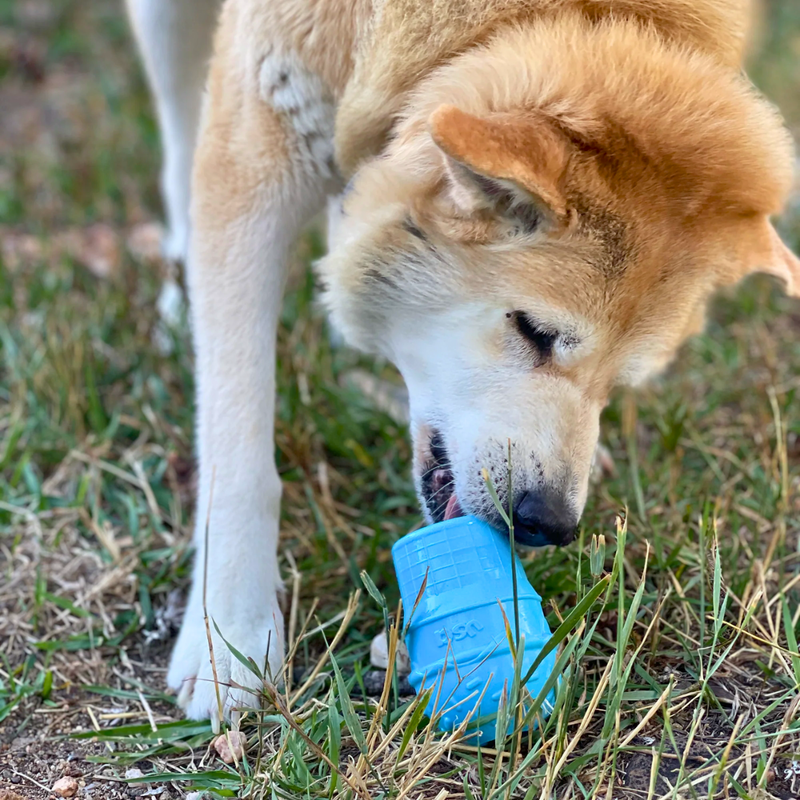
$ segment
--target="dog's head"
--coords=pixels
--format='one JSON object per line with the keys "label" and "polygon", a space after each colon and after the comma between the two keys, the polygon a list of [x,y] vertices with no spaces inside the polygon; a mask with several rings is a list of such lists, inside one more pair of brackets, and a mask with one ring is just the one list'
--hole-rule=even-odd
{"label": "dog's head", "polygon": [[619,26],[602,31],[579,22],[567,42],[561,29],[540,35],[520,32],[441,69],[420,91],[386,152],[360,169],[346,198],[343,228],[320,267],[334,321],[354,345],[388,356],[399,368],[409,388],[417,488],[428,516],[433,522],[465,512],[499,520],[485,480],[488,473],[505,507],[513,506],[519,540],[531,544],[570,542],[584,505],[601,412],[614,385],[637,384],[668,363],[687,336],[701,329],[705,302],[714,289],[756,270],[775,274],[793,291],[800,291],[800,263],[781,242],[767,218],[782,206],[791,180],[791,149],[779,118],[741,77],[705,56],[690,55],[648,33]]}

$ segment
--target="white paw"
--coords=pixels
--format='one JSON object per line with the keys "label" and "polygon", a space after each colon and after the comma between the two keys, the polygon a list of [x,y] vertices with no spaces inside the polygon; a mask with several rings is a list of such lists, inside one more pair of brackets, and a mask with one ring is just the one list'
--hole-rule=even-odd
{"label": "white paw", "polygon": [[268,683],[279,684],[284,653],[283,618],[276,599],[269,603],[244,605],[215,618],[211,609],[209,623],[213,645],[214,664],[213,669],[208,644],[208,637],[201,604],[191,599],[171,659],[167,679],[168,686],[178,693],[178,705],[191,719],[210,719],[215,732],[219,729],[221,706],[223,719],[230,720],[235,711],[260,707],[264,684],[261,679],[237,659],[217,632],[214,620],[226,641],[245,656],[253,659]]}

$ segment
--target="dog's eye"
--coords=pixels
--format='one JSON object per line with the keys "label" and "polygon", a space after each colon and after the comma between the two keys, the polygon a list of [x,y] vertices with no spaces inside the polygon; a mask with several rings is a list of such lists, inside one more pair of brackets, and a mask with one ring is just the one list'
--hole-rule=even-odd
{"label": "dog's eye", "polygon": [[519,333],[535,347],[541,359],[549,358],[552,354],[553,348],[558,337],[558,332],[544,328],[531,319],[523,312],[518,311],[516,312],[510,312],[507,316],[513,319],[515,325]]}

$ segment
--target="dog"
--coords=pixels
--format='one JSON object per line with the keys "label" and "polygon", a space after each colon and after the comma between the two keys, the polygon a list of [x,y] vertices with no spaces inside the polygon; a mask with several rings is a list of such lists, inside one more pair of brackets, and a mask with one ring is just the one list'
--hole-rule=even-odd
{"label": "dog", "polygon": [[225,0],[127,0],[159,111],[165,147],[164,191],[173,253],[188,253],[187,278],[196,355],[198,487],[195,578],[167,677],[189,717],[219,719],[258,702],[255,679],[214,632],[214,674],[202,611],[205,568],[208,611],[228,643],[268,668],[270,680],[279,683],[284,649],[277,548],[281,486],[274,462],[275,341],[288,255],[303,225],[329,203],[329,252],[317,266],[324,305],[347,343],[393,360],[408,386],[416,489],[429,523],[468,513],[499,523],[486,483],[487,472],[514,515],[517,539],[527,545],[566,544],[573,538],[585,502],[601,412],[614,385],[637,385],[671,361],[683,340],[702,329],[704,305],[714,290],[757,271],[777,276],[792,294],[800,293],[800,262],[781,241],[768,219],[783,206],[792,180],[792,146],[779,116],[740,72],[747,24],[746,4],[737,0]]}

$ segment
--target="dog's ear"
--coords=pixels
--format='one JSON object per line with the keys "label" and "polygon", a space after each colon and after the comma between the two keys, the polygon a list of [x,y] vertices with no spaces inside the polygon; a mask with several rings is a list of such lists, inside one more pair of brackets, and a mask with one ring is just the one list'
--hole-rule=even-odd
{"label": "dog's ear", "polygon": [[789,296],[800,297],[800,260],[781,239],[774,227],[765,217],[758,229],[758,233],[754,244],[745,260],[745,268],[743,276],[755,272],[769,274],[779,279],[785,284],[786,292]]}
{"label": "dog's ear", "polygon": [[544,215],[556,220],[565,218],[567,208],[563,188],[563,180],[569,157],[569,146],[566,138],[555,130],[546,120],[533,117],[499,116],[488,119],[476,117],[453,106],[444,105],[438,108],[430,117],[430,134],[444,157],[449,198],[459,216],[466,218],[494,212],[513,217],[527,227],[536,227]]}

